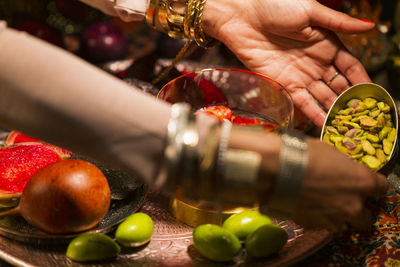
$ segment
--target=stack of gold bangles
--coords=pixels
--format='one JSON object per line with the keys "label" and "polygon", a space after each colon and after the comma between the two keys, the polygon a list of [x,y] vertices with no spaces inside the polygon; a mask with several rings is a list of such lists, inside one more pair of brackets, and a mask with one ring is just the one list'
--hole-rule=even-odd
{"label": "stack of gold bangles", "polygon": [[202,13],[206,0],[150,0],[149,7],[146,13],[146,21],[151,27],[159,31],[166,33],[171,37],[177,39],[187,39],[195,42],[198,46],[206,48],[211,47],[217,44],[217,41],[213,38],[204,33],[201,27],[202,19]]}

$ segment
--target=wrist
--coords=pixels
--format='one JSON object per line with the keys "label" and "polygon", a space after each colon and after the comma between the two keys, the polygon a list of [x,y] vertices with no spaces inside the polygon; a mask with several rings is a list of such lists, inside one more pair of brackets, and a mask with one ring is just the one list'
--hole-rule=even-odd
{"label": "wrist", "polygon": [[249,133],[249,129],[245,130],[234,128],[231,135],[229,143],[229,148],[250,151],[252,151],[261,155],[261,162],[257,180],[256,197],[256,202],[260,205],[267,203],[269,197],[273,189],[278,171],[279,165],[279,157],[282,145],[282,141],[280,135],[274,134],[267,134],[264,132],[252,131],[250,136]]}
{"label": "wrist", "polygon": [[295,213],[300,196],[303,189],[303,181],[306,175],[309,159],[309,143],[304,134],[299,132],[283,132],[281,136],[282,143],[280,152],[278,169],[276,179],[271,193],[267,202],[261,203],[260,210],[274,213],[278,216],[289,218]]}

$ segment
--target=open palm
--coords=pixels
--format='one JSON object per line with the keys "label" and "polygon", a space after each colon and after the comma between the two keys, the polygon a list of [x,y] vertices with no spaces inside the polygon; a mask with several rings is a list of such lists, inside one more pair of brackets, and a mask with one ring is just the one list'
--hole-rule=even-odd
{"label": "open palm", "polygon": [[[235,54],[249,69],[269,76],[279,82],[289,91],[296,106],[318,126],[322,126],[326,114],[325,110],[329,108],[340,93],[351,85],[364,82],[371,82],[362,64],[348,52],[334,32],[355,33],[370,30],[374,24],[352,18],[344,14],[330,9],[312,0],[284,0],[276,1],[266,0],[262,1],[252,0],[250,1],[233,1],[229,7],[223,7],[224,13],[206,27],[207,32],[220,40],[232,50]],[[217,12],[218,8],[213,9],[212,2],[209,8],[211,12]],[[239,15],[238,10],[242,10]]]}

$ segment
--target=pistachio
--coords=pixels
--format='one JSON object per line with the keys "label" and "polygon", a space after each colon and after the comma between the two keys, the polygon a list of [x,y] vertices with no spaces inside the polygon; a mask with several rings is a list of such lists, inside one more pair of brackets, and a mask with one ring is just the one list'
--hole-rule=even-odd
{"label": "pistachio", "polygon": [[383,125],[376,125],[378,126],[371,127],[367,130],[369,130],[369,132],[377,134],[383,127]]}
{"label": "pistachio", "polygon": [[385,162],[386,160],[386,156],[382,149],[378,148],[377,150],[376,148],[376,155],[375,155],[381,162]]}
{"label": "pistachio", "polygon": [[367,140],[366,136],[359,136],[361,137],[356,137],[353,139],[356,144],[362,144],[360,143],[364,140]]}
{"label": "pistachio", "polygon": [[361,128],[362,127],[372,127],[376,126],[378,122],[376,121],[378,120],[376,120],[371,117],[368,116],[363,118],[360,121]]}
{"label": "pistachio", "polygon": [[375,155],[376,152],[375,149],[368,140],[365,140],[361,142],[362,147],[363,151],[364,151],[369,154],[371,155]]}
{"label": "pistachio", "polygon": [[383,127],[383,128],[379,133],[379,139],[382,140],[387,137],[388,133],[393,129],[390,127]]}
{"label": "pistachio", "polygon": [[392,128],[390,129],[392,130],[388,133],[387,138],[390,142],[394,143],[397,133],[396,129]]}
{"label": "pistachio", "polygon": [[383,145],[383,150],[386,155],[390,155],[391,152],[393,147],[393,143],[387,139],[383,139],[382,143]]}
{"label": "pistachio", "polygon": [[377,110],[369,112],[369,116],[374,117],[372,118],[376,118],[381,112],[378,108]]}
{"label": "pistachio", "polygon": [[381,111],[384,107],[385,103],[383,102],[379,102],[378,101],[377,106]]}
{"label": "pistachio", "polygon": [[331,135],[327,133],[325,133],[323,137],[323,141],[327,142],[331,144],[333,143],[331,141],[330,138]]}
{"label": "pistachio", "polygon": [[343,142],[336,142],[335,145],[336,149],[337,149],[343,153],[346,154],[348,154],[349,150],[341,143]]}
{"label": "pistachio", "polygon": [[359,129],[353,128],[346,132],[345,136],[350,138],[354,138],[356,133],[358,130]]}
{"label": "pistachio", "polygon": [[378,169],[382,163],[379,159],[373,156],[369,155],[366,155],[362,157],[362,162],[364,163],[370,168],[374,170]]}
{"label": "pistachio", "polygon": [[363,102],[369,110],[370,109],[371,109],[375,107],[377,102],[377,100],[373,98],[369,97],[368,97],[364,99]]}
{"label": "pistachio", "polygon": [[342,126],[338,126],[337,129],[340,134],[344,134],[348,132],[349,131],[348,127],[344,126],[340,125]]}
{"label": "pistachio", "polygon": [[359,117],[360,116],[369,114],[369,110],[364,110],[364,111],[352,114],[353,119],[355,117]]}
{"label": "pistachio", "polygon": [[351,155],[355,155],[361,153],[363,149],[362,145],[360,144],[356,144],[356,147],[351,151],[350,152]]}
{"label": "pistachio", "polygon": [[371,142],[376,143],[380,141],[380,138],[377,136],[379,135],[368,133],[366,135],[367,140],[369,140]]}
{"label": "pistachio", "polygon": [[355,128],[359,129],[357,128],[360,128],[360,125],[354,122],[348,121],[341,121],[339,124],[339,125],[348,127],[350,129]]}
{"label": "pistachio", "polygon": [[355,154],[351,155],[351,158],[356,159],[360,159],[365,155],[362,153],[357,153],[359,154]]}
{"label": "pistachio", "polygon": [[347,120],[351,120],[352,118],[352,116],[350,115],[345,116],[341,115],[336,115],[335,118],[336,119],[339,121]]}
{"label": "pistachio", "polygon": [[377,117],[376,119],[378,123],[377,125],[381,126],[381,127],[385,126],[386,123],[384,113],[380,113]]}
{"label": "pistachio", "polygon": [[326,128],[326,132],[332,134],[339,135],[339,133],[337,129],[335,127],[331,126],[327,126]]}
{"label": "pistachio", "polygon": [[383,149],[383,145],[380,143],[372,143],[372,145],[374,148],[378,148]]}
{"label": "pistachio", "polygon": [[346,108],[348,109],[341,110],[340,109],[339,114],[344,115],[351,115],[357,112],[356,111],[354,108]]}
{"label": "pistachio", "polygon": [[347,137],[343,138],[342,142],[345,147],[349,150],[350,150],[350,151],[355,149],[356,147],[356,145],[353,140]]}
{"label": "pistachio", "polygon": [[351,108],[355,108],[358,107],[359,103],[360,105],[361,100],[359,99],[352,99],[347,102],[347,107]]}
{"label": "pistachio", "polygon": [[365,117],[367,117],[367,115],[360,115],[362,116],[357,116],[352,118],[351,120],[352,122],[356,122],[356,123],[360,122],[361,119]]}
{"label": "pistachio", "polygon": [[339,142],[341,142],[343,138],[343,136],[337,135],[330,135],[330,141],[334,143]]}
{"label": "pistachio", "polygon": [[377,105],[380,110],[384,113],[386,113],[390,111],[390,106],[387,104],[383,102],[378,102]]}
{"label": "pistachio", "polygon": [[355,109],[355,113],[361,112],[367,109],[368,108],[367,106],[364,102],[360,102],[359,104]]}

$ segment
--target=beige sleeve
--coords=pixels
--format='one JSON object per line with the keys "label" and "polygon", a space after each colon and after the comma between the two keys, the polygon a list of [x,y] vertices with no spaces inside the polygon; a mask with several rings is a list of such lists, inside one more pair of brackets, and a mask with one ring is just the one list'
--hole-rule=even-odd
{"label": "beige sleeve", "polygon": [[161,159],[170,111],[170,105],[131,87],[124,82],[68,52],[37,39],[27,34],[7,28],[0,21],[0,127],[16,130],[115,166],[126,168],[131,174],[150,182],[154,172]]}
{"label": "beige sleeve", "polygon": [[148,7],[148,0],[80,0],[80,1],[100,10],[105,13],[112,16],[119,16],[122,20],[126,22],[137,21],[143,20],[145,18],[145,14]]}

